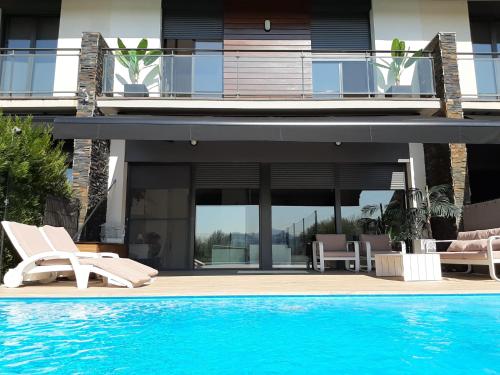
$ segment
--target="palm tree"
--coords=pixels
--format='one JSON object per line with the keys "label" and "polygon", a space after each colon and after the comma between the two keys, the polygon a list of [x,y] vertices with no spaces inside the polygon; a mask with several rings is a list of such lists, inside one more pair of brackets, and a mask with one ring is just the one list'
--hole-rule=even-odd
{"label": "palm tree", "polygon": [[[432,238],[431,218],[442,218],[455,219],[461,215],[461,209],[454,204],[451,199],[451,186],[444,184],[442,185],[437,185],[427,189],[425,193],[418,189],[407,189],[406,194],[409,205],[402,204],[401,200],[395,195],[385,208],[385,213],[379,205],[364,206],[362,210],[365,217],[361,219],[366,223],[368,221],[373,221],[381,233],[388,233],[397,240],[401,240],[410,241],[414,239],[425,238]],[[380,217],[374,219],[372,216],[378,210],[382,211]]]}

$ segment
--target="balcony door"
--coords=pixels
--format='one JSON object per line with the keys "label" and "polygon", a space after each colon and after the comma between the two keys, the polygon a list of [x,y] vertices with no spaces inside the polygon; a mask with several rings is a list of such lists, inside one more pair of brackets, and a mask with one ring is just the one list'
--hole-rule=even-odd
{"label": "balcony door", "polygon": [[474,61],[476,76],[476,83],[479,96],[488,97],[498,97],[500,94],[500,60],[499,56],[500,50],[500,22],[494,21],[479,20],[471,22],[471,33],[473,45],[473,49],[476,54]]}
{"label": "balcony door", "polygon": [[59,19],[58,17],[8,17],[6,21],[5,37],[2,45],[10,50],[6,50],[0,57],[1,74],[0,87],[1,95],[24,96],[51,96],[53,92],[56,59]]}

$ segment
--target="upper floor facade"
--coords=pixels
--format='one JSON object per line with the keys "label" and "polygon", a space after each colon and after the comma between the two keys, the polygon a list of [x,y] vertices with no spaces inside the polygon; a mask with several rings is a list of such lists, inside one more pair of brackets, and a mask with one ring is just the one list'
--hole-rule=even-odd
{"label": "upper floor facade", "polygon": [[[435,62],[428,45],[437,32],[456,32],[456,45],[463,109],[472,113],[500,111],[500,87],[497,33],[500,17],[500,2],[456,0],[353,0],[341,3],[324,0],[217,0],[208,2],[200,0],[86,0],[49,0],[42,5],[33,0],[19,1],[0,0],[2,32],[2,47],[0,57],[0,105],[8,112],[75,112],[78,98],[94,94],[80,91],[78,82],[83,60],[88,58],[81,50],[83,32],[99,32],[107,43],[102,50],[101,88],[97,94],[97,105],[102,112],[111,114],[159,111],[224,110],[289,110],[431,114],[439,110],[439,101],[436,97]],[[392,43],[395,38],[405,41],[399,48]]]}

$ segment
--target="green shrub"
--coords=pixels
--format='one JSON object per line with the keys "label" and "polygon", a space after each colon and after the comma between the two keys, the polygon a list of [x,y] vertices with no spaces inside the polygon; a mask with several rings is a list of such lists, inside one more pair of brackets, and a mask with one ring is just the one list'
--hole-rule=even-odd
{"label": "green shrub", "polygon": [[[45,200],[48,195],[67,197],[71,196],[71,188],[66,178],[67,158],[62,149],[62,142],[54,143],[51,136],[51,128],[41,125],[32,125],[32,119],[0,115],[0,218],[4,218],[5,198],[8,183],[9,186],[7,220],[38,225],[42,222]],[[17,262],[17,253],[13,250],[7,239],[5,243],[3,271]],[[21,132],[15,132],[16,127]]]}

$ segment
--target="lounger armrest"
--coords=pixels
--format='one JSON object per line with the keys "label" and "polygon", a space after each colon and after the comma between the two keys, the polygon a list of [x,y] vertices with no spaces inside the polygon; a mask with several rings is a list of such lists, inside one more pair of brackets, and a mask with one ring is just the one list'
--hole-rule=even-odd
{"label": "lounger armrest", "polygon": [[59,259],[68,259],[73,266],[78,266],[79,264],[77,257],[72,253],[63,252],[59,251],[47,251],[49,252],[44,252],[36,254],[26,259],[19,263],[18,267],[23,268],[27,265],[32,264],[30,263],[35,263],[40,260]]}
{"label": "lounger armrest", "polygon": [[349,245],[353,245],[354,247],[354,251],[357,257],[359,256],[360,250],[359,241],[347,241],[346,245],[346,249],[349,253]]}
{"label": "lounger armrest", "polygon": [[97,253],[100,257],[115,258],[120,258],[120,256],[118,254],[110,252],[99,252],[101,253]]}
{"label": "lounger armrest", "polygon": [[313,252],[318,256],[324,257],[324,246],[323,242],[319,241],[313,241],[312,246]]}
{"label": "lounger armrest", "polygon": [[424,247],[425,253],[435,252],[439,252],[437,251],[429,251],[429,248],[430,244],[443,243],[450,243],[457,240],[440,240],[428,239],[425,243]]}
{"label": "lounger armrest", "polygon": [[74,253],[77,257],[86,258],[119,258],[118,254],[113,253],[109,252],[101,252],[97,253],[91,252],[77,252],[79,253]]}
{"label": "lounger armrest", "polygon": [[488,238],[487,247],[487,251],[488,259],[493,260],[493,241],[495,240],[499,240],[500,238],[500,236],[491,236]]}
{"label": "lounger armrest", "polygon": [[[367,256],[366,257],[369,259],[371,257],[371,253],[372,247],[370,242],[368,241],[359,241],[360,244],[363,244],[364,242],[364,249],[366,249],[366,254],[362,254]],[[362,248],[361,246],[360,255],[362,252],[363,246]]]}
{"label": "lounger armrest", "polygon": [[400,252],[403,254],[406,254],[406,242],[404,241],[391,241],[391,244],[395,245],[399,245]]}

